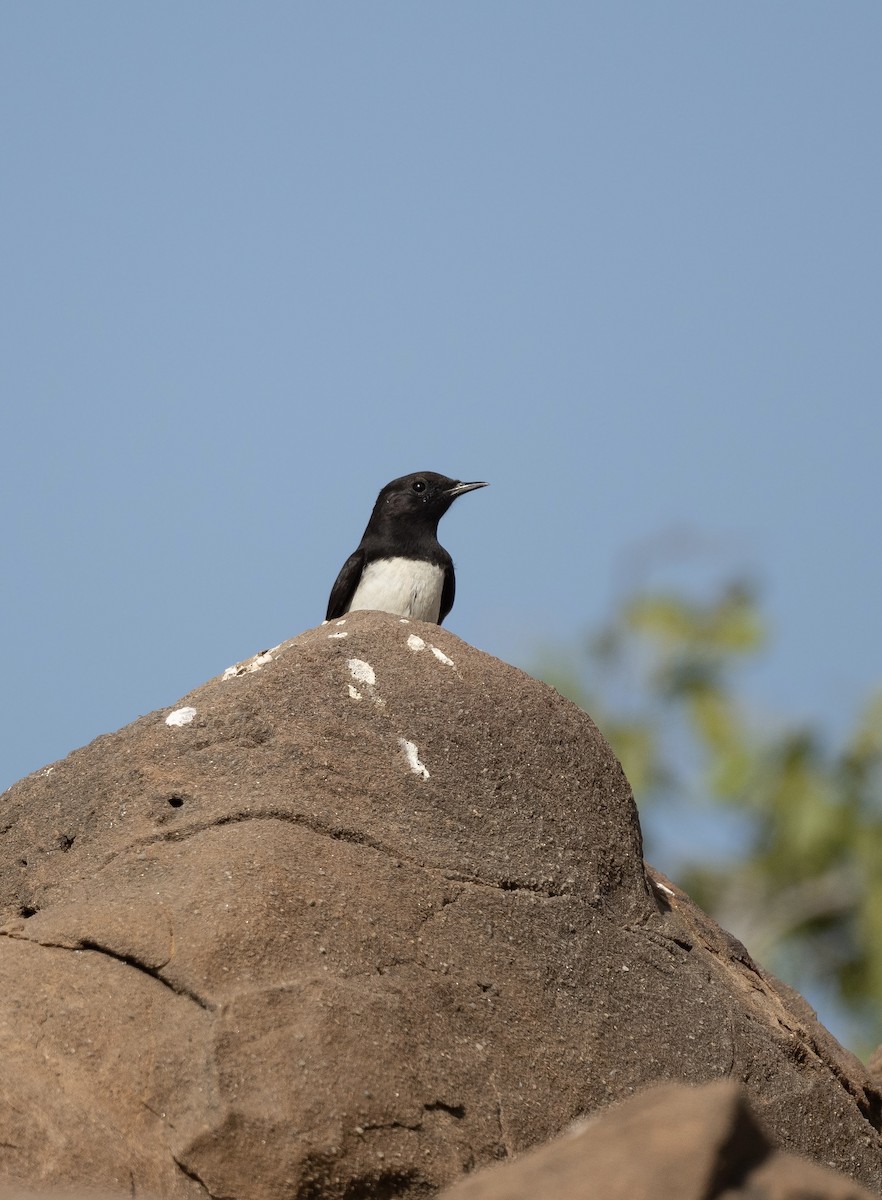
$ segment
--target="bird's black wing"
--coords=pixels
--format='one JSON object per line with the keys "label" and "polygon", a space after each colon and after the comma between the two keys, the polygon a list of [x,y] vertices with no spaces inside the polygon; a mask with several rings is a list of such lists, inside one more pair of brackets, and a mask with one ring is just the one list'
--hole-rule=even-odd
{"label": "bird's black wing", "polygon": [[438,623],[440,626],[453,607],[455,593],[455,578],[453,564],[450,562],[444,566],[444,577],[439,614]]}
{"label": "bird's black wing", "polygon": [[333,586],[330,596],[327,609],[326,620],[331,620],[339,617],[346,613],[362,574],[364,563],[364,549],[358,548],[344,563]]}

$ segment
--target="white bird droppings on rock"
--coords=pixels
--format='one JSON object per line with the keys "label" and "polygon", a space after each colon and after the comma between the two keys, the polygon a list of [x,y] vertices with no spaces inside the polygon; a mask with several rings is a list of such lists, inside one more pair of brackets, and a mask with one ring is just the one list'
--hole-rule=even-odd
{"label": "white bird droppings on rock", "polygon": [[342,632],[334,633],[327,635],[327,639],[343,639],[349,636],[347,631]]}
{"label": "white bird droppings on rock", "polygon": [[194,707],[189,706],[185,706],[171,712],[165,719],[166,725],[172,727],[179,727],[190,723],[196,715],[197,711]]}
{"label": "white bird droppings on rock", "polygon": [[281,648],[279,644],[272,648],[261,652],[249,659],[229,667],[222,674],[222,680],[227,680],[247,674],[259,671],[263,666],[272,661],[276,652]]}
{"label": "white bird droppings on rock", "polygon": [[669,888],[659,883],[655,884],[659,889],[671,896],[675,896],[675,893]]}
{"label": "white bird droppings on rock", "polygon": [[349,658],[347,662],[348,667],[354,679],[359,682],[367,685],[371,687],[375,686],[376,680],[375,673],[370,664],[363,660],[356,658]]}
{"label": "white bird droppings on rock", "polygon": [[419,759],[417,746],[412,742],[402,737],[398,739],[400,747],[403,751],[408,764],[412,772],[427,781],[430,777],[430,773],[424,764]]}
{"label": "white bird droppings on rock", "polygon": [[[363,660],[356,658],[347,659],[347,665],[354,680],[361,686],[362,692],[366,692],[368,698],[379,708],[385,708],[386,701],[377,694],[375,685],[376,681],[375,673],[370,664]],[[349,689],[350,697],[354,699],[363,699],[362,694],[350,684]]]}
{"label": "white bird droppings on rock", "polygon": [[413,652],[418,652],[428,648],[439,661],[451,667],[455,666],[454,662],[445,653],[435,646],[426,642],[420,637],[414,634],[410,634],[407,639],[407,645]]}

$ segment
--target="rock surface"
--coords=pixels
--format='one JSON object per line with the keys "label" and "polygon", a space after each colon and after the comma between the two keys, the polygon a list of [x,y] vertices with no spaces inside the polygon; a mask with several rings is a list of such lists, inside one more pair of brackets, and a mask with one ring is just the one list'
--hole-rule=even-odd
{"label": "rock surface", "polygon": [[639,827],[629,788],[615,757],[589,718],[549,688],[437,628],[365,611],[300,636],[21,782],[0,798],[4,853],[0,882],[0,1174],[35,1184],[71,1183],[169,1197],[327,1200],[429,1195],[464,1172],[550,1139],[573,1121],[658,1080],[744,1082],[756,1112],[782,1146],[836,1167],[873,1188],[882,1185],[878,1095],[860,1063],[826,1034],[804,1002],[765,974],[672,884],[643,870]]}
{"label": "rock surface", "polygon": [[440,1200],[534,1200],[545,1196],[557,1200],[737,1200],[872,1200],[873,1194],[841,1174],[794,1155],[776,1151],[754,1117],[742,1088],[728,1080],[693,1088],[680,1085],[656,1086],[610,1110],[513,1163],[487,1168],[443,1193]]}

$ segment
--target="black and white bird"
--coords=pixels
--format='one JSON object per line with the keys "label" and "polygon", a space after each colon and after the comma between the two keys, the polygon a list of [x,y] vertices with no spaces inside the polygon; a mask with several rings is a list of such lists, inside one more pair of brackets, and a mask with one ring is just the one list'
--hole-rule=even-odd
{"label": "black and white bird", "polygon": [[414,619],[441,624],[453,606],[455,591],[454,565],[450,555],[437,540],[437,527],[440,519],[459,495],[488,485],[483,482],[463,482],[432,472],[418,472],[393,480],[381,490],[359,546],[343,565],[331,592],[326,619],[331,620],[355,610],[379,610]]}

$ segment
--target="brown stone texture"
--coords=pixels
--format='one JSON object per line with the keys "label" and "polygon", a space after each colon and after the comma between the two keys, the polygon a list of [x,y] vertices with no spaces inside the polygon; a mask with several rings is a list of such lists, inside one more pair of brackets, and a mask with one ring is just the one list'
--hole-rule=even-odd
{"label": "brown stone texture", "polygon": [[0,798],[3,855],[0,886],[0,1175],[39,1187],[72,1184],[135,1195],[300,1200],[427,1196],[477,1167],[536,1146],[583,1117],[656,1081],[743,1083],[757,1117],[781,1146],[835,1167],[872,1188],[882,1187],[878,1095],[862,1066],[823,1030],[803,1000],[770,978],[672,883],[644,871],[637,814],[620,765],[590,719],[550,688],[469,646],[444,629],[366,611],[309,631],[18,783]]}
{"label": "brown stone texture", "polygon": [[653,1087],[540,1148],[511,1163],[488,1168],[443,1192],[441,1200],[724,1200],[872,1200],[874,1194],[843,1175],[808,1160],[775,1150],[751,1111],[745,1090],[733,1082],[723,1080],[697,1087],[670,1085]]}

